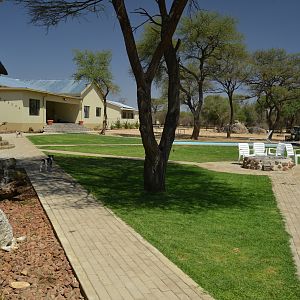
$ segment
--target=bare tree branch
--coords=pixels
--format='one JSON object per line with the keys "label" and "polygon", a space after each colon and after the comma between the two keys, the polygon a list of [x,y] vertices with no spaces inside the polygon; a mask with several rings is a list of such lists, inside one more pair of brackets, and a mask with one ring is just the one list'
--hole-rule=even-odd
{"label": "bare tree branch", "polygon": [[97,14],[104,11],[104,5],[102,5],[103,0],[94,0],[78,1],[56,0],[52,1],[48,0],[12,0],[15,2],[23,6],[29,10],[29,14],[31,18],[31,23],[41,26],[45,26],[48,28],[51,26],[57,25],[60,21],[65,20],[69,17],[71,18],[75,18],[85,14],[92,13]]}

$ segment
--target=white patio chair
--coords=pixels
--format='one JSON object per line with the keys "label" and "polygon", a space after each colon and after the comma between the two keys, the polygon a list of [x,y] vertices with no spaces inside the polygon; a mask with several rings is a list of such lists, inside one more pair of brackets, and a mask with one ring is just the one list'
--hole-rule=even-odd
{"label": "white patio chair", "polygon": [[268,148],[268,155],[275,156],[279,156],[283,157],[285,153],[285,144],[280,142],[278,143],[276,148]]}
{"label": "white patio chair", "polygon": [[265,149],[265,144],[261,142],[255,142],[253,143],[253,147],[254,155],[257,156],[266,156],[267,154],[266,147]]}
{"label": "white patio chair", "polygon": [[292,145],[293,144],[288,143],[286,144],[285,145],[286,153],[287,157],[292,157],[294,160],[296,166],[298,163],[298,158],[300,157],[300,153],[297,152],[300,151],[300,149],[294,149]]}
{"label": "white patio chair", "polygon": [[250,154],[250,148],[248,143],[238,143],[239,154],[238,161],[239,163],[242,157],[243,160],[244,158],[245,157],[253,156],[255,154]]}

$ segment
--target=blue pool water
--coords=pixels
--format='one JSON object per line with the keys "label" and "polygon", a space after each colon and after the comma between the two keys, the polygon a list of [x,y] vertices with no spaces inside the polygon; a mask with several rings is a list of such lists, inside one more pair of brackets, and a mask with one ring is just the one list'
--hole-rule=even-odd
{"label": "blue pool water", "polygon": [[[215,146],[238,146],[238,142],[210,142],[192,141],[181,141],[175,140],[173,144],[176,145],[198,145]],[[275,147],[278,145],[275,143],[268,143],[267,142],[266,147]],[[250,145],[253,143],[249,143]]]}

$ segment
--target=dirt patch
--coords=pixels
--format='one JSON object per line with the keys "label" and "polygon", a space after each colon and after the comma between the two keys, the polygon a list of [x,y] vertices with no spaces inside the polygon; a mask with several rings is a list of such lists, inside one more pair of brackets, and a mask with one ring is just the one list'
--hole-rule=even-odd
{"label": "dirt patch", "polygon": [[[0,250],[0,300],[11,300],[20,299],[24,300],[35,299],[84,299],[77,280],[63,250],[54,233],[50,223],[45,213],[33,188],[30,184],[24,190],[24,194],[18,197],[18,201],[6,200],[0,201],[0,207],[6,214],[13,228],[15,238],[26,235],[26,240],[18,244],[19,248],[11,252],[7,252]],[[24,282],[30,284],[30,286],[21,288],[14,288],[11,286],[22,286]],[[12,284],[17,282],[21,284]]]}
{"label": "dirt patch", "polygon": [[[227,138],[225,133],[221,132],[217,132],[211,129],[201,129],[199,139],[199,141],[207,141],[230,142],[234,142],[243,141],[247,142],[251,141],[252,142],[258,140],[266,140],[267,134],[263,133],[260,134],[240,133],[239,134],[235,133],[231,135],[231,138]],[[107,130],[105,135],[113,135],[126,136],[139,137],[140,133],[138,129],[115,129],[111,130]],[[192,128],[184,127],[178,127],[176,130],[176,139],[184,139],[189,140],[192,133]],[[283,141],[285,140],[285,134],[274,133],[273,138],[274,142]],[[158,139],[162,133],[163,127],[155,128],[154,131]]]}

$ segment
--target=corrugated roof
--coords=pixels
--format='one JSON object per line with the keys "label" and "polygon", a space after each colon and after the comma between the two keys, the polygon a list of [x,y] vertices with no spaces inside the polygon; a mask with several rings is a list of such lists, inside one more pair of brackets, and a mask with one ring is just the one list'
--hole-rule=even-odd
{"label": "corrugated roof", "polygon": [[0,76],[0,86],[16,88],[27,88],[26,84],[22,81],[18,79],[14,79],[7,77]]}
{"label": "corrugated roof", "polygon": [[80,95],[83,90],[85,89],[88,84],[84,81],[66,80],[26,80],[25,83],[29,83],[32,89],[46,91],[53,93],[61,94]]}
{"label": "corrugated roof", "polygon": [[[88,83],[86,81],[64,80],[23,80],[0,76],[0,86],[14,88],[24,88],[52,93],[59,94],[76,96],[80,96],[83,90],[87,87]],[[122,109],[137,110],[130,106],[117,102],[108,100],[107,102],[118,107]]]}
{"label": "corrugated roof", "polygon": [[17,88],[25,88],[53,93],[59,94],[74,95],[80,96],[81,92],[86,88],[87,82],[83,81],[67,80],[25,80],[15,79],[7,77],[2,77],[1,75],[0,80],[0,86],[10,87]]}
{"label": "corrugated roof", "polygon": [[128,109],[132,110],[132,109],[136,110],[136,109],[130,106],[126,105],[122,103],[109,100],[107,100],[107,103],[109,103],[113,105],[117,106],[123,109]]}

